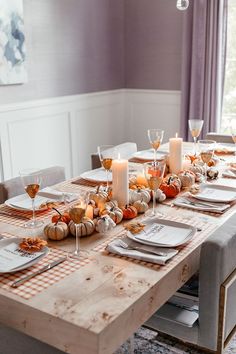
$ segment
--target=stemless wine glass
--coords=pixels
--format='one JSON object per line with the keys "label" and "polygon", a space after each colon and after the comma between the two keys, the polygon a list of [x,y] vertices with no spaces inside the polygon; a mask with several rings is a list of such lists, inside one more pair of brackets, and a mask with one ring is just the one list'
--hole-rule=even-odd
{"label": "stemless wine glass", "polygon": [[203,162],[204,162],[205,172],[205,182],[207,182],[207,168],[208,164],[212,157],[213,156],[216,144],[217,143],[213,140],[199,140],[198,142],[199,146],[200,156]]}
{"label": "stemless wine glass", "polygon": [[42,221],[38,220],[36,220],[35,213],[35,198],[39,190],[41,181],[41,173],[39,170],[33,169],[26,169],[19,172],[22,182],[23,185],[26,192],[31,199],[32,203],[32,220],[31,220],[25,224],[25,227],[32,228],[40,227],[43,223]]}
{"label": "stemless wine glass", "polygon": [[112,164],[112,163],[116,150],[113,145],[100,145],[102,146],[98,146],[97,150],[101,164],[106,171],[106,177],[107,187],[106,185],[107,191],[109,188],[109,174],[111,170]]}
{"label": "stemless wine glass", "polygon": [[164,131],[160,129],[148,129],[147,134],[148,132],[148,135],[149,141],[151,145],[154,150],[154,161],[156,164],[157,158],[157,151],[161,144],[163,139]]}
{"label": "stemless wine glass", "polygon": [[82,255],[82,257],[86,257],[88,254],[88,252],[80,249],[79,223],[83,222],[81,221],[86,222],[85,217],[86,210],[87,208],[89,195],[85,191],[85,193],[80,192],[79,198],[75,204],[69,208],[69,214],[71,219],[74,223],[75,231],[75,250],[69,253],[68,256],[70,258],[79,259]]}
{"label": "stemless wine glass", "polygon": [[194,154],[196,157],[197,153],[197,139],[199,136],[201,132],[203,125],[203,120],[195,119],[190,119],[188,122],[190,131],[194,141]]}
{"label": "stemless wine glass", "polygon": [[[156,211],[156,192],[161,184],[163,179],[166,164],[162,161],[160,162],[156,162],[152,161],[154,162],[148,162],[144,164],[144,166],[145,176],[148,183],[149,187],[153,192],[153,207],[150,216],[157,216],[158,214]],[[159,216],[162,216],[161,212],[160,214],[159,212]]]}

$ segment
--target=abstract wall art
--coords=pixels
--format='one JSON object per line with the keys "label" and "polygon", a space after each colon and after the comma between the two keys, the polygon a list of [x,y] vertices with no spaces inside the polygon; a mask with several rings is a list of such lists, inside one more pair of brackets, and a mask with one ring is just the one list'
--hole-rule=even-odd
{"label": "abstract wall art", "polygon": [[24,31],[23,10],[23,0],[1,0],[0,3],[0,85],[4,85],[15,84],[23,83],[27,81],[27,75],[25,61],[25,35]]}

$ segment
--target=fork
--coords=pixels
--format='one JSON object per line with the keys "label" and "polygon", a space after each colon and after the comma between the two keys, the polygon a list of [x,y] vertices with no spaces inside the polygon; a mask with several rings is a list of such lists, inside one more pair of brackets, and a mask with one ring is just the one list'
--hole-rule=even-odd
{"label": "fork", "polygon": [[166,255],[167,257],[167,253],[159,251],[149,250],[143,248],[138,246],[130,246],[126,243],[123,240],[119,239],[118,245],[123,248],[126,249],[131,250],[135,250],[145,253],[152,254],[165,257]]}
{"label": "fork", "polygon": [[181,201],[186,204],[192,205],[195,206],[201,206],[214,208],[218,208],[219,206],[220,205],[212,204],[207,202],[203,202],[197,201],[196,202],[188,199],[182,199]]}

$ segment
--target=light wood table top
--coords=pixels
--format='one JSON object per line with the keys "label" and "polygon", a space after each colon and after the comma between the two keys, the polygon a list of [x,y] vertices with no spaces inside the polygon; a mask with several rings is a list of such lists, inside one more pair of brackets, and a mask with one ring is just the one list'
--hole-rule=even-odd
{"label": "light wood table top", "polygon": [[[159,210],[168,218],[200,226],[203,230],[197,233],[194,240],[181,250],[178,255],[165,266],[151,266],[142,262],[131,261],[127,258],[108,255],[103,249],[104,242],[123,232],[123,226],[119,225],[107,236],[96,234],[82,240],[82,248],[89,250],[92,261],[30,299],[26,300],[0,287],[0,320],[3,324],[12,327],[68,353],[79,354],[112,353],[140,326],[185,282],[195,273],[198,267],[200,248],[203,241],[236,210],[234,205],[223,215],[217,216],[185,209],[172,207],[168,205],[158,205]],[[19,236],[28,234],[28,230],[4,223],[0,223],[0,231]],[[75,241],[72,237],[58,243],[58,247],[68,251],[73,249]],[[76,191],[83,187],[69,183],[63,183],[60,188],[66,191]],[[227,180],[228,184],[236,186],[236,182],[232,180]],[[102,245],[100,251],[98,245]]]}

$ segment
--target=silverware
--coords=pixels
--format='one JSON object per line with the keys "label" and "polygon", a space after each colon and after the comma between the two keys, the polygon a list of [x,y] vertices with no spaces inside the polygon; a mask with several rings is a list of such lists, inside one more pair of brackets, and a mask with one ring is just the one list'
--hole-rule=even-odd
{"label": "silverware", "polygon": [[42,268],[35,272],[16,281],[11,284],[11,287],[15,288],[19,286],[26,281],[27,281],[32,278],[42,273],[51,269],[59,264],[63,262],[68,258],[66,257],[62,257],[64,258],[59,258],[58,260],[54,261],[53,262],[48,264]]}
{"label": "silverware", "polygon": [[149,250],[146,249],[140,246],[141,247],[137,246],[131,246],[124,242],[123,240],[119,239],[118,245],[123,248],[126,249],[131,250],[135,250],[145,253],[152,254],[165,257],[166,255],[167,257],[167,253],[159,251]]}
{"label": "silverware", "polygon": [[27,216],[23,215],[16,214],[11,212],[3,211],[1,209],[0,214],[1,215],[7,216],[20,219],[25,220],[30,220],[31,218]]}
{"label": "silverware", "polygon": [[209,203],[196,201],[197,202],[192,201],[188,199],[181,199],[180,202],[187,205],[192,205],[197,207],[197,206],[201,207],[212,208],[218,209],[220,208],[218,207],[223,205],[218,205]]}

